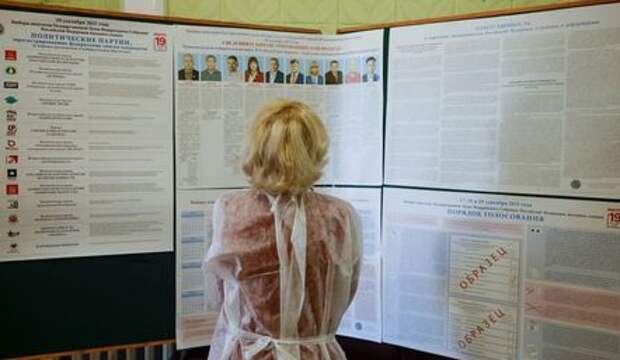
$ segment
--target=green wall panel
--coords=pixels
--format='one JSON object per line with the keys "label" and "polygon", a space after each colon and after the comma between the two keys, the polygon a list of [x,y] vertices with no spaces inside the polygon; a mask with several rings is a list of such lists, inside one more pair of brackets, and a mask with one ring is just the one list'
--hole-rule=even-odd
{"label": "green wall panel", "polygon": [[339,27],[434,17],[527,6],[566,2],[570,0],[166,0],[167,15],[272,24],[318,28],[327,33],[333,33]]}
{"label": "green wall panel", "polygon": [[[333,33],[340,27],[435,17],[528,6],[567,2],[576,0],[162,0],[165,4],[166,15],[184,17],[292,26],[317,28],[326,33]],[[123,0],[16,0],[21,2],[115,10],[123,10]]]}

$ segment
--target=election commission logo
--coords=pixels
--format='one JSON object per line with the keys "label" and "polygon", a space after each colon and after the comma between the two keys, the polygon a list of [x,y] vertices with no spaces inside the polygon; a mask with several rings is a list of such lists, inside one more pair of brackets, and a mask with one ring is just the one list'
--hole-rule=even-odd
{"label": "election commission logo", "polygon": [[158,33],[154,34],[154,50],[156,51],[165,52],[167,49],[167,35],[162,33]]}

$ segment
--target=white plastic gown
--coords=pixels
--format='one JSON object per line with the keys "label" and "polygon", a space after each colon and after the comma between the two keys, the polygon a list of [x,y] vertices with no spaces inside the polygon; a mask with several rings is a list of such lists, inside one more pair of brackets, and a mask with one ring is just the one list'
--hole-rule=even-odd
{"label": "white plastic gown", "polygon": [[361,231],[357,214],[347,202],[330,196],[308,191],[297,197],[268,195],[254,189],[222,196],[215,204],[213,222],[213,241],[205,259],[204,268],[208,276],[213,276],[208,297],[221,308],[209,355],[209,360],[271,360],[320,360],[347,359],[335,338],[341,319],[356,292],[361,260]]}

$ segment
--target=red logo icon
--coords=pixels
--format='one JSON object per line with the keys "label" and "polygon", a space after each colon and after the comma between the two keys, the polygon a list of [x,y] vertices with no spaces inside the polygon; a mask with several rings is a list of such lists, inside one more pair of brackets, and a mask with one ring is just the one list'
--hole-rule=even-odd
{"label": "red logo icon", "polygon": [[8,220],[10,223],[17,223],[18,221],[18,216],[14,214],[10,214],[12,215],[9,215]]}
{"label": "red logo icon", "polygon": [[18,184],[7,184],[6,187],[6,194],[9,195],[18,195],[19,193],[19,188]]}
{"label": "red logo icon", "polygon": [[154,34],[154,50],[157,51],[162,51],[162,52],[167,50],[167,38],[166,34],[161,33],[158,33]]}
{"label": "red logo icon", "polygon": [[17,51],[15,50],[5,49],[5,60],[8,61],[16,61],[17,59]]}

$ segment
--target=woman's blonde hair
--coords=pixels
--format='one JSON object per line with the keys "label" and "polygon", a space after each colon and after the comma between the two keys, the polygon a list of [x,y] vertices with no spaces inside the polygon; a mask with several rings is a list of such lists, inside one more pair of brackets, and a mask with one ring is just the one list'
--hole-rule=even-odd
{"label": "woman's blonde hair", "polygon": [[324,125],[315,112],[303,103],[296,101],[277,100],[264,107],[256,117],[250,129],[246,160],[243,165],[243,170],[251,184],[258,189],[272,193],[290,193],[295,194],[306,190],[321,177],[323,168],[326,162],[329,142],[327,132]]}

